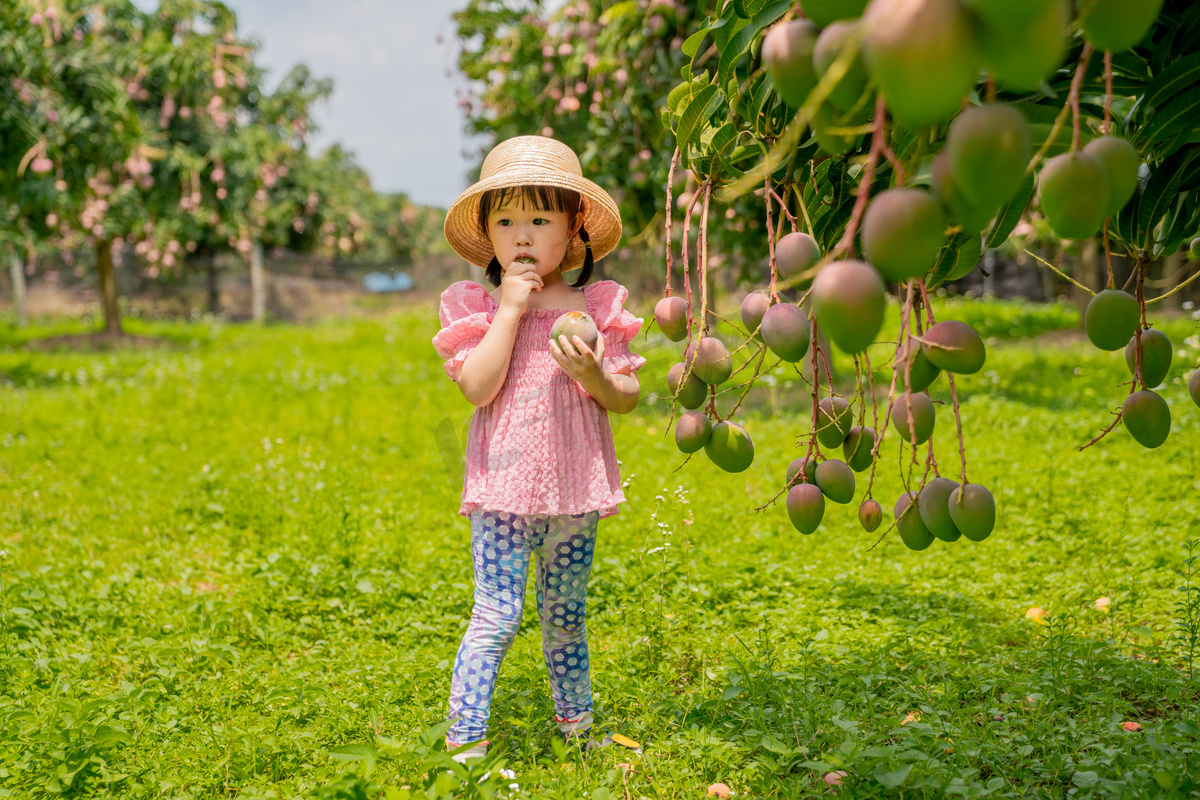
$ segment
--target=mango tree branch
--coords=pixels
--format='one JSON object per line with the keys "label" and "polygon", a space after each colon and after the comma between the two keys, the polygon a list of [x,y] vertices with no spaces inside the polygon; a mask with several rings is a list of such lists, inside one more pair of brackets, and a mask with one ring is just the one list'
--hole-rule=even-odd
{"label": "mango tree branch", "polygon": [[886,143],[884,125],[886,117],[886,107],[883,94],[879,93],[877,97],[871,147],[861,176],[856,199],[851,218],[842,237],[830,254],[831,259],[840,253],[852,257],[854,253],[853,242],[868,201],[876,164]]}

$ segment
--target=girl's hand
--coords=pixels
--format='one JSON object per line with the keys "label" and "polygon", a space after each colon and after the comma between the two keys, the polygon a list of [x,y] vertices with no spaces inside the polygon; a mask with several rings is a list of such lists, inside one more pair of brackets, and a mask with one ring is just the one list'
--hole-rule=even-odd
{"label": "girl's hand", "polygon": [[550,351],[555,360],[572,379],[581,383],[599,379],[603,373],[604,339],[602,335],[598,337],[596,348],[594,352],[576,335],[570,341],[565,334],[559,336],[558,340],[550,341]]}
{"label": "girl's hand", "polygon": [[514,261],[507,268],[502,277],[501,292],[501,307],[514,309],[519,315],[523,315],[527,308],[530,291],[541,291],[544,281],[538,273],[536,264]]}

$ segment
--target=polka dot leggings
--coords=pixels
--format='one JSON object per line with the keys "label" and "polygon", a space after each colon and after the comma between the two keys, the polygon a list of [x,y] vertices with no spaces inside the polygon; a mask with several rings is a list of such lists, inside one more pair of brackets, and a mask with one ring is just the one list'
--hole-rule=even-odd
{"label": "polka dot leggings", "polygon": [[586,587],[593,559],[599,511],[575,515],[524,515],[484,510],[472,513],[471,522],[475,590],[472,617],[456,657],[449,701],[449,719],[455,720],[446,738],[458,744],[483,740],[486,736],[494,687],[501,662],[515,638],[521,619],[531,553],[536,554],[536,603],[542,631],[544,657],[548,669],[558,725],[564,731],[590,728],[593,713],[585,615]]}

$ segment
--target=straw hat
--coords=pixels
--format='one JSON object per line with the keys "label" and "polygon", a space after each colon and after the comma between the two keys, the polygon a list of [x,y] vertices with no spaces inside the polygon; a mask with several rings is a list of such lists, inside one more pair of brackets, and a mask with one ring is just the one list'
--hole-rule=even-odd
{"label": "straw hat", "polygon": [[[443,232],[451,247],[470,264],[486,269],[495,254],[490,240],[478,224],[479,199],[484,191],[524,185],[557,186],[577,192],[583,197],[584,227],[588,235],[594,260],[598,260],[613,250],[619,241],[622,229],[619,210],[613,198],[595,183],[583,177],[579,158],[569,146],[552,138],[540,136],[517,136],[496,145],[485,158],[481,171],[481,179],[458,197],[448,210]],[[586,249],[579,237],[571,236],[561,269],[565,272],[582,267]]]}

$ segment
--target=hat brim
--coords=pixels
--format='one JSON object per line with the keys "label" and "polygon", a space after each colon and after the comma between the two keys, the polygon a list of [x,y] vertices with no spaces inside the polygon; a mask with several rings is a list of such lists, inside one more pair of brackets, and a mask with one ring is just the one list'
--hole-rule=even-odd
{"label": "hat brim", "polygon": [[[472,185],[457,198],[448,210],[444,226],[444,234],[452,249],[471,264],[486,269],[495,255],[491,240],[480,227],[478,217],[480,198],[485,191],[525,185],[554,186],[578,192],[583,198],[584,227],[588,235],[594,260],[599,260],[616,248],[622,231],[619,209],[615,201],[606,191],[589,179],[563,171],[523,166],[495,174]],[[562,272],[568,272],[582,267],[587,249],[578,237],[572,236],[562,262]]]}

